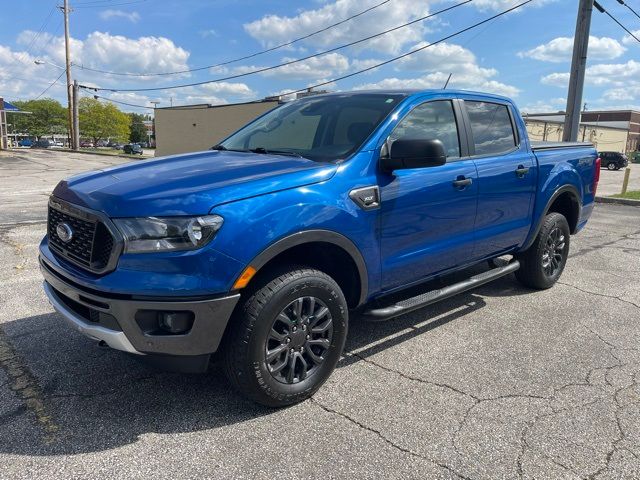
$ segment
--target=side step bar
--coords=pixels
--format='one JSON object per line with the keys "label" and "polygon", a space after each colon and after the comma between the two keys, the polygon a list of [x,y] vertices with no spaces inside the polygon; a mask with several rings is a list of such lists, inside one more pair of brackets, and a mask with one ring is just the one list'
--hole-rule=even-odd
{"label": "side step bar", "polygon": [[430,291],[420,295],[403,300],[395,304],[386,307],[370,309],[363,312],[363,318],[368,321],[378,322],[387,320],[419,309],[429,305],[482,285],[514,272],[519,269],[520,264],[516,259],[506,265],[494,268],[488,271],[473,276],[465,280],[445,287]]}

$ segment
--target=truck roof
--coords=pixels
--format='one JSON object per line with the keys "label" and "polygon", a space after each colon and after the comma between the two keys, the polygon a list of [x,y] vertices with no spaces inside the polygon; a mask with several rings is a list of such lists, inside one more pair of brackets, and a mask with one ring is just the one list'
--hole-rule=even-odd
{"label": "truck roof", "polygon": [[512,103],[511,99],[504,96],[491,93],[481,92],[459,89],[376,89],[370,89],[364,90],[341,91],[319,94],[316,96],[354,96],[364,94],[395,95],[402,95],[407,97],[425,94],[441,94],[445,92],[455,95],[466,96],[479,96],[496,99]]}

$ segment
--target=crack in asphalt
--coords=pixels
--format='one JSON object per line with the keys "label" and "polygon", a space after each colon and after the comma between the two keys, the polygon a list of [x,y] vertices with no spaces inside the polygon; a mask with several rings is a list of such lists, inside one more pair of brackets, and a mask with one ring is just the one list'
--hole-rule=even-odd
{"label": "crack in asphalt", "polygon": [[640,304],[636,304],[636,303],[618,296],[611,295],[605,294],[599,292],[595,292],[579,287],[575,285],[559,281],[555,283],[562,285],[567,286],[588,294],[599,296],[607,298],[616,299],[620,301],[628,304],[640,309]]}
{"label": "crack in asphalt", "polygon": [[630,239],[634,239],[634,236],[640,235],[640,230],[630,233],[621,235],[614,240],[607,242],[600,243],[596,245],[588,246],[568,256],[571,258],[573,258],[591,253],[594,251],[602,249],[607,247],[611,247],[620,242],[626,240]]}
{"label": "crack in asphalt", "polygon": [[[604,465],[594,472],[587,476],[588,479],[593,480],[608,470],[614,455],[622,449],[628,451],[637,458],[637,455],[627,448],[620,447],[620,443],[628,439],[620,418],[620,412],[625,406],[621,405],[618,395],[624,390],[637,387],[639,385],[636,377],[637,372],[632,375],[632,381],[630,385],[626,385],[618,388],[613,392],[612,398],[615,405],[614,416],[618,435],[613,441],[610,448],[605,457]],[[609,352],[617,361],[618,363],[608,368],[605,374],[605,381],[607,385],[613,387],[613,385],[607,378],[609,372],[615,368],[622,368],[628,365],[628,363],[624,363],[620,357],[615,352],[620,348],[603,337],[592,329],[583,324],[580,324],[586,329],[594,335],[609,348]],[[626,350],[636,350],[634,349],[623,349]]]}
{"label": "crack in asphalt", "polygon": [[446,470],[460,479],[467,480],[472,480],[471,478],[462,474],[449,465],[442,463],[402,446],[397,444],[387,437],[379,430],[373,428],[363,424],[357,420],[344,413],[338,411],[322,404],[312,397],[309,402],[316,405],[324,411],[331,414],[338,416],[350,422],[360,428],[376,435],[386,443],[395,449],[399,451],[429,462],[441,468]]}
{"label": "crack in asphalt", "polygon": [[[595,371],[605,370],[605,382],[609,388],[613,386],[607,375],[614,369],[626,366],[614,352],[621,348],[608,341],[597,332],[581,323],[580,325],[606,345],[610,355],[616,360],[615,364],[590,368],[582,382],[572,382],[553,389],[553,393],[548,396],[525,394],[510,394],[491,397],[480,397],[445,383],[435,382],[410,375],[379,363],[355,352],[346,352],[370,365],[408,380],[441,388],[470,398],[474,401],[465,412],[452,436],[452,443],[454,450],[459,457],[465,457],[459,447],[459,437],[473,410],[483,403],[512,398],[524,398],[549,401],[549,405],[542,406],[549,408],[550,412],[537,414],[525,424],[520,433],[520,443],[521,447],[516,462],[516,471],[519,478],[524,478],[524,471],[522,463],[527,450],[535,450],[537,454],[542,456],[560,468],[582,478],[586,477],[573,468],[531,446],[527,439],[530,432],[537,422],[543,419],[557,415],[568,411],[582,409],[602,401],[601,398],[579,405],[572,405],[558,409],[553,407],[551,403],[559,393],[570,387],[585,386],[595,387],[607,393],[602,387],[592,383],[592,377]],[[619,411],[622,407],[619,403],[617,395],[623,390],[637,386],[636,380],[634,375],[634,383],[618,389],[614,392],[613,397],[616,407],[614,414],[619,434],[612,442],[612,447],[605,456],[605,465],[585,478],[593,479],[608,469],[611,461],[616,452],[622,449],[629,450],[619,446],[626,438],[619,416]],[[362,424],[347,415],[315,402],[325,410],[340,415],[359,426],[375,433],[398,449],[433,462],[440,466],[444,466],[394,443],[377,430]],[[614,298],[637,307],[639,306],[620,298],[600,294],[605,297]],[[583,290],[573,285],[557,282],[564,285]],[[624,350],[637,350],[627,348]]]}
{"label": "crack in asphalt", "polygon": [[408,380],[431,385],[445,389],[447,389],[459,394],[470,397],[476,401],[481,401],[482,399],[474,395],[447,384],[430,381],[417,377],[411,376],[400,371],[382,365],[359,354],[354,352],[347,352],[347,354],[358,358],[366,363],[377,367],[385,371],[399,375],[399,376]]}

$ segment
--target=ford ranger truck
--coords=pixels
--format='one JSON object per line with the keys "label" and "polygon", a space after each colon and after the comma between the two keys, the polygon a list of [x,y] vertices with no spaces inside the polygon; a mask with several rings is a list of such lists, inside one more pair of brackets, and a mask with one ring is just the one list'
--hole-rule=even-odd
{"label": "ford ranger truck", "polygon": [[[257,402],[273,407],[296,403],[312,395],[332,373],[345,347],[350,311],[372,321],[388,320],[511,273],[528,288],[548,289],[560,278],[567,260],[571,237],[584,227],[592,211],[600,167],[596,151],[590,143],[530,143],[523,120],[513,102],[501,96],[450,90],[424,91],[360,91],[313,96],[280,105],[229,136],[210,150],[148,160],[82,174],[61,181],[50,196],[47,234],[39,247],[45,292],[53,306],[76,330],[113,348],[150,359],[170,361],[184,369],[205,370],[214,352],[235,389]],[[411,297],[406,289],[457,271],[457,281]]]}

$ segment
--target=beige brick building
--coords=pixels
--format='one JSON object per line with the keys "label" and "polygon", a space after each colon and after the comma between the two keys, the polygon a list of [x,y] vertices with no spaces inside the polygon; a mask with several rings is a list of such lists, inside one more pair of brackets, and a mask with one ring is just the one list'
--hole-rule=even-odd
{"label": "beige brick building", "polygon": [[241,127],[262,114],[276,107],[280,102],[276,99],[266,99],[261,101],[214,106],[204,104],[188,106],[157,108],[155,114],[156,156],[161,156],[198,151],[206,150],[222,140]]}

